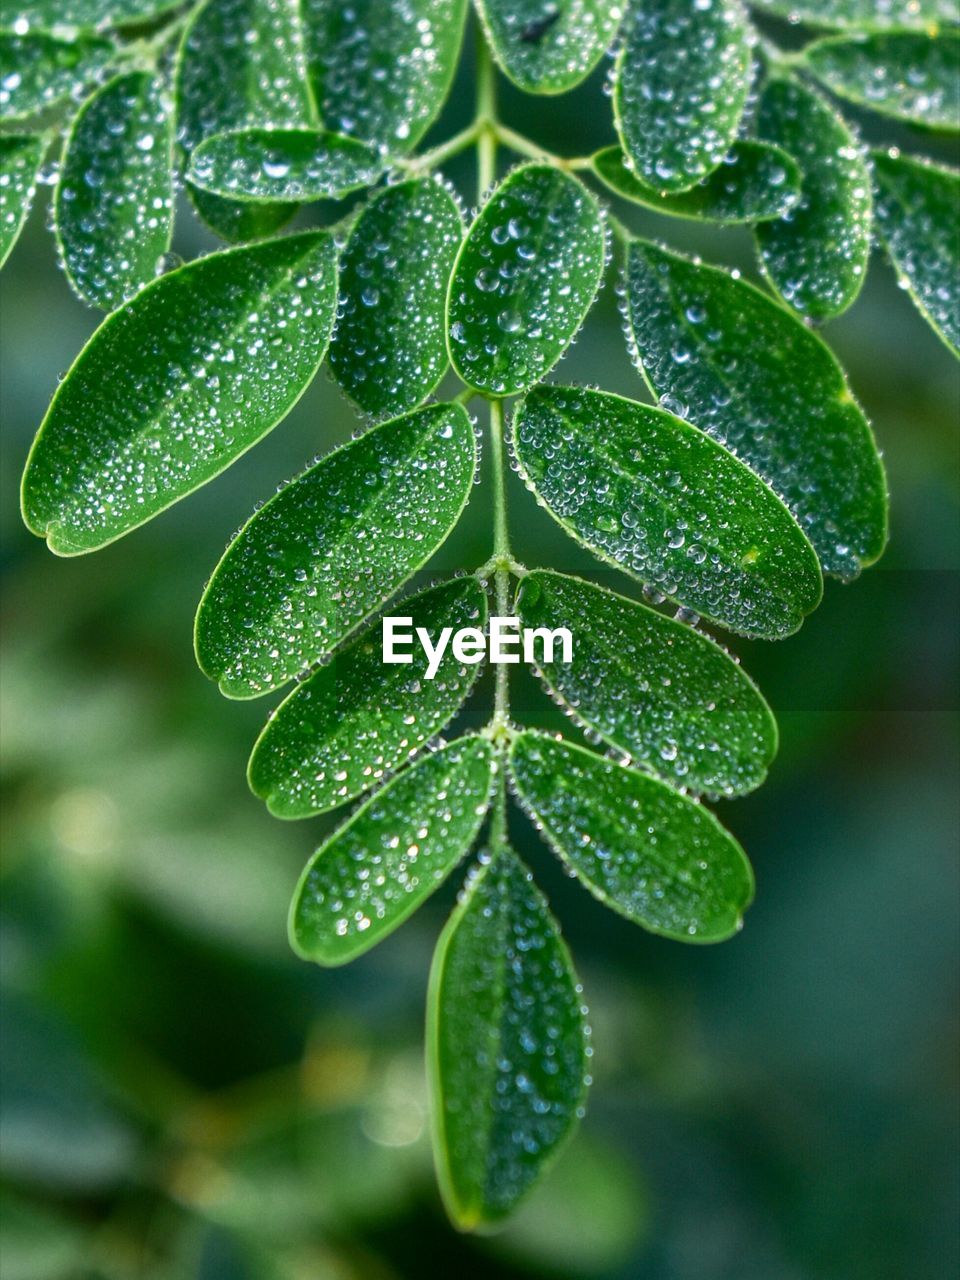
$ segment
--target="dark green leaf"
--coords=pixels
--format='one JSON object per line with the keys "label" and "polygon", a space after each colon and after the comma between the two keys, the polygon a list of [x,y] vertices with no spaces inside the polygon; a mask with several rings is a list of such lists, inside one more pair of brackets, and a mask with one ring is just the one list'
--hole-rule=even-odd
{"label": "dark green leaf", "polygon": [[450,285],[447,311],[451,362],[464,381],[474,388],[503,396],[522,391],[540,379],[559,361],[591,306],[604,272],[605,230],[597,201],[578,180],[547,164],[528,164],[515,169],[492,194],[471,228],[461,250]]}
{"label": "dark green leaf", "polygon": [[46,149],[47,141],[43,135],[26,135],[9,134],[0,136],[0,268],[5,263],[18,238],[31,206],[39,173]]}
{"label": "dark green leaf", "polygon": [[[251,788],[277,817],[301,818],[333,808],[369,789],[404,763],[447,724],[465,699],[481,667],[458,662],[449,643],[433,678],[427,678],[425,653],[419,643],[412,646],[412,664],[385,664],[382,655],[382,630],[380,620],[294,690],[271,718],[253,749],[248,771]],[[436,646],[442,628],[484,627],[487,615],[486,597],[475,577],[449,581],[391,606],[391,614],[413,619],[407,633],[423,628]]]}
{"label": "dark green leaf", "polygon": [[822,586],[815,552],[784,505],[749,469],[699,429],[663,410],[597,391],[541,385],[532,390],[517,410],[514,428],[516,452],[524,479],[559,523],[598,555],[711,621],[743,635],[772,639],[792,634],[820,601]]}
{"label": "dark green leaf", "polygon": [[477,449],[471,423],[462,406],[439,404],[390,421],[330,454],[273,497],[244,527],[227,550],[205,591],[197,616],[196,647],[199,664],[228,697],[249,698],[278,688],[330,651],[399,588],[433,554],[459,519],[472,485]]}
{"label": "dark green leaf", "polygon": [[848,581],[880,556],[886,541],[887,503],[885,475],[868,422],[853,398],[838,363],[826,345],[798,319],[751,284],[714,267],[700,265],[639,240],[628,251],[626,316],[636,361],[660,404],[688,418],[737,454],[780,493],[813,543],[825,571]]}
{"label": "dark green leaf", "polygon": [[486,34],[500,67],[521,89],[531,93],[558,94],[573,88],[592,71],[612,42],[623,15],[624,6],[606,0],[565,0],[564,4],[549,0],[478,0],[477,7]]}
{"label": "dark green leaf", "polygon": [[442,933],[433,960],[427,1006],[427,1056],[436,1162],[441,1190],[450,1217],[462,1230],[489,1229],[508,1217],[553,1161],[583,1113],[586,1092],[587,1038],[581,992],[568,951],[544,898],[513,851],[502,845],[471,873],[461,899]]}
{"label": "dark green leaf", "polygon": [[5,0],[3,24],[13,30],[20,30],[22,23],[35,30],[69,27],[96,32],[108,26],[118,26],[142,22],[182,5],[182,0]]}
{"label": "dark green leaf", "polygon": [[652,932],[686,942],[716,942],[728,938],[741,927],[743,913],[753,898],[753,875],[742,848],[707,809],[657,779],[604,758],[583,748],[529,730],[515,737],[509,758],[519,798],[553,849],[601,902]]}
{"label": "dark green leaf", "polygon": [[493,749],[483,737],[465,737],[425,757],[392,780],[367,801],[318,849],[306,866],[293,897],[289,924],[291,945],[300,956],[326,966],[342,965],[367,951],[391,933],[439,887],[472,845],[488,806],[495,765]]}
{"label": "dark green leaf", "polygon": [[185,187],[191,204],[199,218],[219,237],[231,243],[244,243],[267,238],[279,230],[295,216],[298,205],[291,203],[259,203],[252,201],[237,201],[227,200],[202,190],[188,182]]}
{"label": "dark green leaf", "polygon": [[329,362],[340,386],[362,410],[378,418],[403,412],[418,405],[436,388],[448,364],[445,336],[445,299],[454,261],[464,233],[457,202],[444,186],[429,177],[387,187],[363,212],[354,226],[341,262],[340,318]]}
{"label": "dark green leaf", "polygon": [[321,363],[336,314],[336,250],[330,234],[316,231],[208,256],[160,277],[103,322],[59,386],[32,448],[23,481],[23,511],[27,525],[58,554],[69,555],[94,550],[131,531],[214,477],[276,425],[295,404]]}
{"label": "dark green leaf", "polygon": [[817,27],[866,30],[895,27],[926,27],[937,22],[956,23],[960,20],[960,7],[955,0],[750,0],[752,8],[796,21],[802,21]]}
{"label": "dark green leaf", "polygon": [[114,46],[107,40],[91,36],[81,36],[74,40],[63,39],[44,32],[22,35],[0,30],[0,120],[25,118],[54,106],[76,92],[105,66],[115,52]]}
{"label": "dark green leaf", "polygon": [[192,153],[188,180],[195,186],[226,199],[293,202],[341,197],[372,184],[382,171],[382,163],[374,150],[362,142],[318,129],[269,127],[234,130],[215,135],[200,144]]}
{"label": "dark green leaf", "polygon": [[539,664],[538,673],[555,698],[582,724],[640,764],[674,784],[699,792],[730,796],[749,792],[761,783],[777,750],[777,730],[773,715],[754,683],[718,644],[689,626],[664,616],[637,603],[579,579],[540,570],[522,577],[516,609],[525,628],[569,628],[575,637],[572,661]]}

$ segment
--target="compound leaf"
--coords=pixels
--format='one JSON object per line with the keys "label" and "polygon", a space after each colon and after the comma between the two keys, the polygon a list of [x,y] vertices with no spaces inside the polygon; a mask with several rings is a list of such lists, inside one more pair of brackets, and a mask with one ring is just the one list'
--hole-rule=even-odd
{"label": "compound leaf", "polygon": [[114,45],[106,39],[85,35],[69,40],[44,32],[22,35],[0,30],[0,119],[13,120],[25,118],[53,107],[79,90],[99,73],[116,52]]}
{"label": "compound leaf", "polygon": [[500,67],[519,87],[529,93],[558,94],[573,88],[592,71],[612,42],[624,14],[624,6],[604,0],[567,0],[562,4],[547,0],[478,0],[477,7],[487,37]]}
{"label": "compound leaf", "polygon": [[196,620],[196,651],[200,666],[230,698],[252,698],[278,688],[332,650],[424,564],[455,526],[470,493],[475,466],[476,444],[470,419],[460,405],[439,403],[385,423],[323,458],[267,502],[237,535],[218,564],[201,601]]}
{"label": "compound leaf", "polygon": [[189,172],[190,183],[206,191],[231,200],[298,202],[327,198],[338,199],[372,184],[383,170],[377,151],[355,139],[313,128],[287,128],[269,127],[225,131],[204,141],[193,151]]}
{"label": "compound leaf", "polygon": [[526,164],[515,169],[494,191],[469,230],[451,278],[447,307],[449,356],[459,376],[473,388],[501,396],[517,393],[537,382],[555,365],[575,335],[595,297],[604,271],[606,241],[602,217],[596,200],[579,181],[549,164]]}
{"label": "compound leaf", "polygon": [[512,741],[510,764],[519,799],[556,853],[599,900],[645,929],[680,941],[704,943],[724,940],[740,929],[743,913],[754,897],[751,867],[741,847],[708,810],[658,779],[537,731],[523,731]]}
{"label": "compound leaf", "polygon": [[316,231],[206,256],[157,279],[102,323],[59,386],[32,448],[23,480],[24,521],[58,554],[71,555],[95,550],[136,528],[220,473],[286,416],[314,376],[326,350],[336,311],[336,248],[330,234]]}
{"label": "compound leaf", "polygon": [[576,388],[537,386],[518,407],[514,424],[515,448],[523,476],[542,503],[565,529],[599,556],[713,622],[742,635],[775,639],[794,633],[819,602],[822,590],[819,565],[812,547],[780,499],[743,464],[703,432],[666,411],[610,394]]}
{"label": "compound leaf", "polygon": [[47,138],[38,134],[0,134],[0,268],[5,263],[13,248],[29,213],[47,144]]}
{"label": "compound leaf", "polygon": [[292,901],[289,924],[290,943],[299,956],[328,967],[344,964],[366,952],[392,932],[438,888],[472,845],[488,806],[495,766],[493,749],[487,740],[472,735],[426,755],[371,796],[315,853],[305,867]]}
{"label": "compound leaf", "polygon": [[20,31],[24,23],[28,29],[38,30],[67,27],[90,31],[98,31],[107,27],[144,22],[179,6],[183,0],[7,0],[4,9],[4,25],[14,30]]}
{"label": "compound leaf", "polygon": [[955,0],[879,0],[750,0],[752,7],[757,10],[822,28],[868,30],[895,27],[926,27],[940,22],[956,24],[960,20],[960,7]]}
{"label": "compound leaf", "polygon": [[637,364],[661,404],[694,422],[763,476],[784,499],[815,547],[825,572],[848,581],[880,556],[886,541],[887,516],[886,480],[872,433],[830,349],[798,319],[751,284],[715,267],[701,265],[642,241],[634,241],[627,252],[626,318]]}
{"label": "compound leaf", "polygon": [[583,1113],[586,1088],[587,1047],[581,992],[567,949],[544,898],[511,848],[501,845],[471,877],[439,940],[432,965],[427,1006],[427,1056],[435,1156],[442,1195],[451,1219],[463,1230],[491,1228],[507,1217],[547,1169]]}

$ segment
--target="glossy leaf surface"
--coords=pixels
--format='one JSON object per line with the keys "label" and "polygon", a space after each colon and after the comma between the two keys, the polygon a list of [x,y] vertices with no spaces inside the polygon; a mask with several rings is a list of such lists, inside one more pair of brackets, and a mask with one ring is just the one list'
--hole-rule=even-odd
{"label": "glossy leaf surface", "polygon": [[546,0],[478,0],[478,12],[497,61],[504,73],[526,92],[550,94],[565,92],[579,83],[592,71],[612,42],[624,13],[624,6],[607,0],[566,0],[561,4]]}
{"label": "glossy leaf surface", "polygon": [[772,13],[795,22],[800,21],[817,27],[866,30],[896,27],[924,27],[932,23],[942,22],[955,24],[960,21],[960,7],[955,0],[751,0],[751,6],[757,10]]}
{"label": "glossy leaf surface", "polygon": [[5,263],[16,242],[31,207],[39,173],[46,149],[46,139],[41,135],[8,134],[0,136],[0,268]]}
{"label": "glossy leaf surface", "polygon": [[240,200],[297,202],[329,198],[337,199],[373,183],[383,168],[377,153],[364,143],[319,129],[299,128],[250,128],[220,133],[201,143],[192,154],[188,179],[196,186],[227,199]]}
{"label": "glossy leaf surface", "polygon": [[29,28],[37,31],[57,27],[71,27],[83,30],[98,30],[110,25],[118,26],[142,22],[177,7],[182,0],[6,0],[3,17],[4,25],[19,31],[23,23]]}
{"label": "glossy leaf surface", "polygon": [[85,35],[71,41],[45,32],[18,35],[6,29],[0,32],[0,119],[22,119],[57,105],[95,77],[115,53],[114,46],[106,39]]}

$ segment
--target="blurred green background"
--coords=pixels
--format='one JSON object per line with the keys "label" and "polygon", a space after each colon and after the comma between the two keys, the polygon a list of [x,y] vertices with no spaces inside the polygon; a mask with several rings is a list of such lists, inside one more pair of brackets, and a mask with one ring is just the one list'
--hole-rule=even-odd
{"label": "blurred green background", "polygon": [[[191,622],[202,586],[232,532],[276,485],[358,426],[325,374],[276,432],[218,481],[148,526],[95,556],[58,562],[20,526],[16,489],[27,449],[54,387],[98,319],[72,298],[56,265],[41,206],[9,263],[2,288],[3,792],[2,1280],[420,1280],[428,1276],[644,1277],[653,1280],[916,1280],[957,1274],[957,806],[958,370],[877,257],[861,301],[828,332],[884,448],[893,495],[891,545],[882,563],[849,588],[828,583],[824,604],[793,640],[777,645],[733,644],[777,711],[783,747],[766,787],[718,810],[753,858],[759,889],[741,937],[717,948],[690,948],[644,935],[570,882],[518,814],[513,835],[561,918],[592,1007],[595,1083],[582,1132],[509,1230],[489,1239],[461,1238],[446,1225],[432,1180],[421,1061],[422,1014],[431,949],[463,876],[457,875],[397,934],[349,969],[325,973],[296,960],[286,946],[285,911],[301,865],[334,819],[287,825],[270,818],[245,788],[244,765],[267,705],[226,703],[193,664]],[[569,155],[612,140],[599,74],[582,91],[534,108],[505,91],[505,119]],[[612,278],[583,335],[555,375],[646,398],[621,339]],[[589,564],[511,476],[513,542],[525,563],[575,570]],[[748,232],[703,230],[634,210],[625,216],[637,231],[754,273]],[[432,570],[474,566],[489,554],[489,490],[481,488]],[[561,717],[529,679],[516,681],[516,717],[558,727]],[[459,127],[471,111],[468,67],[434,137]],[[175,247],[189,257],[214,243],[184,210]],[[468,199],[474,178],[467,156],[448,170]],[[490,689],[482,687],[464,717],[478,724]]]}

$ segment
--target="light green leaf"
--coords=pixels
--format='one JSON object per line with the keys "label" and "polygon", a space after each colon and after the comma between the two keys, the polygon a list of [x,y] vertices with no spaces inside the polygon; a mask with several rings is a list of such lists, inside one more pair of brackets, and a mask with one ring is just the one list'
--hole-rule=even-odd
{"label": "light green leaf", "polygon": [[781,217],[800,200],[801,178],[798,166],[781,148],[754,141],[737,141],[721,165],[689,190],[671,195],[640,180],[628,166],[620,146],[610,146],[592,157],[592,169],[604,184],[622,198],[669,216],[721,223],[754,222]]}
{"label": "light green leaf", "polygon": [[587,1038],[581,992],[569,953],[545,900],[512,849],[501,845],[471,876],[438,942],[432,965],[427,1007],[427,1052],[435,1157],[441,1191],[451,1220],[462,1230],[488,1230],[503,1222],[548,1169],[583,1114],[586,1092]]}
{"label": "light green leaf", "polygon": [[0,268],[6,262],[19,236],[32,204],[38,177],[47,146],[47,139],[42,135],[7,134],[0,136]]}
{"label": "light green leaf", "polygon": [[291,947],[303,958],[329,967],[344,964],[363,954],[395,930],[439,887],[472,845],[488,806],[495,766],[492,746],[481,737],[464,737],[420,760],[373,795],[321,846],[306,865],[291,904],[289,927]]}
{"label": "light green leaf", "polygon": [[534,388],[518,408],[514,424],[515,449],[524,479],[558,522],[599,556],[715,623],[743,635],[776,640],[793,633],[819,602],[822,590],[819,565],[812,547],[782,502],[748,468],[700,430],[666,411],[609,394],[576,388],[541,386]]}
{"label": "light green leaf", "polygon": [[954,354],[960,356],[960,240],[957,229],[957,212],[960,207],[960,173],[919,158],[908,157],[892,152],[874,151],[873,158],[876,193],[876,223],[881,240],[921,313]]}
{"label": "light green leaf", "polygon": [[76,92],[97,75],[116,52],[109,40],[91,36],[81,36],[73,40],[63,39],[44,32],[22,35],[0,30],[0,119],[13,120],[25,118],[53,107]]}
{"label": "light green leaf", "polygon": [[200,144],[192,153],[188,179],[195,186],[230,200],[279,201],[310,201],[326,198],[338,199],[372,184],[383,170],[378,153],[362,142],[318,129],[269,127],[234,130],[218,134]]}
{"label": "light green leaf", "polygon": [[289,412],[315,374],[324,355],[336,312],[336,248],[329,233],[315,231],[204,257],[159,278],[102,323],[59,386],[31,450],[23,480],[23,514],[29,529],[46,539],[56,554],[73,555],[97,549],[139,526],[214,477],[261,438]]}
{"label": "light green leaf", "polygon": [[162,82],[147,72],[132,72],[116,76],[90,96],[77,117],[67,141],[55,197],[55,222],[59,249],[68,278],[80,297],[94,306],[112,311],[156,275],[158,259],[169,249],[173,226],[172,121]]}
{"label": "light green leaf", "polygon": [[470,493],[476,461],[476,444],[470,419],[460,405],[435,404],[383,424],[322,459],[267,502],[237,535],[218,565],[201,600],[196,623],[197,662],[228,697],[250,698],[277,688],[329,653],[427,561],[457,522]]}
{"label": "light green leaf", "polygon": [[356,221],[341,262],[340,316],[329,362],[340,386],[363,411],[378,419],[416,407],[436,388],[448,364],[445,336],[445,301],[453,264],[464,233],[457,201],[440,182],[424,177],[388,187],[375,198]]}
{"label": "light green leaf", "polygon": [[661,781],[572,744],[526,730],[515,737],[509,758],[518,796],[554,851],[600,901],[649,931],[682,941],[702,943],[723,941],[741,928],[743,913],[752,900],[754,887],[751,867],[741,847],[708,810]]}
{"label": "light green leaf", "polygon": [[524,627],[553,629],[566,626],[575,637],[572,662],[541,663],[537,673],[558,702],[572,713],[576,721],[665,780],[696,792],[730,796],[749,792],[761,783],[777,750],[777,728],[772,713],[754,683],[718,644],[693,628],[591,583],[542,569],[522,577],[516,607]]}
{"label": "light green leaf", "polygon": [[791,307],[815,323],[825,321],[845,311],[858,296],[866,274],[871,244],[871,195],[869,174],[864,153],[844,121],[820,95],[793,79],[772,79],[764,89],[759,106],[758,131],[765,138],[782,147],[795,158],[802,172],[801,202],[780,221],[763,223],[755,229],[763,270],[775,289]]}
{"label": "light green leaf", "polygon": [[3,20],[4,25],[13,30],[29,29],[38,30],[69,27],[90,31],[98,31],[110,26],[130,25],[148,20],[182,5],[182,0],[5,0]]}
{"label": "light green leaf", "polygon": [[954,23],[960,22],[960,7],[955,0],[750,0],[751,7],[762,12],[768,12],[794,21],[801,21],[816,27],[865,30],[895,27],[925,27],[939,22]]}
{"label": "light green leaf", "polygon": [[738,134],[750,87],[752,67],[748,20],[740,0],[715,0],[702,6],[686,0],[639,0],[627,18],[625,37],[617,60],[614,85],[614,116],[623,149],[634,163],[639,177],[658,190],[675,193],[691,188],[721,163]]}
{"label": "light green leaf", "polygon": [[[332,809],[367,790],[401,766],[448,723],[467,696],[481,667],[458,662],[449,643],[432,678],[427,678],[425,653],[417,640],[411,646],[412,662],[398,665],[383,663],[382,628],[379,620],[293,691],[270,719],[252,751],[248,772],[250,786],[276,817],[299,818]],[[390,606],[391,615],[413,619],[403,630],[412,636],[422,627],[436,646],[443,628],[485,627],[487,615],[486,596],[475,578],[466,577],[447,582]]]}
{"label": "light green leaf", "polygon": [[578,330],[599,288],[605,261],[605,230],[597,201],[578,180],[547,164],[529,164],[516,168],[492,193],[467,235],[451,279],[447,308],[450,359],[462,379],[476,389],[502,396],[520,392],[542,378],[556,364]]}
{"label": "light green leaf", "polygon": [[624,5],[603,0],[566,0],[562,4],[547,0],[478,0],[477,8],[485,33],[500,67],[519,87],[529,93],[559,94],[575,87],[594,69],[613,40],[624,14]]}
{"label": "light green leaf", "polygon": [[751,284],[714,267],[699,264],[637,240],[628,248],[626,315],[635,361],[661,404],[687,418],[722,443],[767,480],[784,499],[817,550],[824,571],[848,581],[881,555],[887,539],[886,480],[870,427],[852,395],[836,359],[826,345],[798,319]]}

